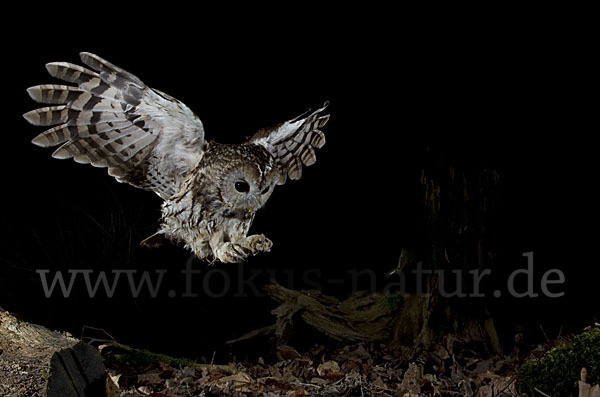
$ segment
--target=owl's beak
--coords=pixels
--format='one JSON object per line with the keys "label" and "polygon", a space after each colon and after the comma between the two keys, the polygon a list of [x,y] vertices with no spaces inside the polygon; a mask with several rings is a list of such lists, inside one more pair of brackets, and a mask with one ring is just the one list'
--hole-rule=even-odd
{"label": "owl's beak", "polygon": [[261,208],[261,204],[260,200],[255,198],[251,198],[247,203],[248,213],[254,213],[260,209]]}

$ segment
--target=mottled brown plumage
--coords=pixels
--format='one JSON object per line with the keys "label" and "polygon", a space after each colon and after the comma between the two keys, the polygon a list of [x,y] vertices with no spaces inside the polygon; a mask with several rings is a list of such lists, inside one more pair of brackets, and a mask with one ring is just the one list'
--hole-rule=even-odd
{"label": "mottled brown plumage", "polygon": [[205,141],[203,125],[200,120],[187,106],[166,94],[146,86],[139,78],[93,54],[81,53],[81,61],[93,70],[69,63],[57,62],[46,64],[47,70],[52,76],[77,85],[40,85],[28,89],[29,96],[37,102],[53,105],[25,113],[24,118],[34,125],[54,126],[33,139],[34,144],[45,147],[61,145],[52,155],[56,158],[72,158],[77,162],[108,168],[109,174],[118,180],[157,193],[163,200],[161,228],[157,234],[146,240],[146,245],[154,246],[158,236],[182,243],[200,258],[225,262],[240,262],[250,255],[269,250],[272,244],[264,235],[246,236],[257,209],[261,208],[270,196],[275,185],[301,177],[303,165],[310,166],[316,161],[315,150],[325,144],[324,134],[319,129],[327,123],[329,116],[323,114],[327,104],[315,111],[285,122],[273,128],[259,131],[244,144],[228,145]]}

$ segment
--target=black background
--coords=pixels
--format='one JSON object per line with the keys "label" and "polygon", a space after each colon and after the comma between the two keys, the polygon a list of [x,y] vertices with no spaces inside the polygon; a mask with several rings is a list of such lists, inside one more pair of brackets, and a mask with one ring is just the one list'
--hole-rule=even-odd
{"label": "black background", "polygon": [[[25,93],[26,87],[55,81],[44,71],[44,63],[55,61],[79,62],[78,51],[91,51],[138,76],[148,85],[176,97],[197,113],[204,123],[207,138],[230,143],[240,142],[262,127],[273,125],[331,100],[329,124],[324,128],[328,144],[317,153],[318,163],[305,170],[302,180],[279,187],[256,219],[251,231],[265,234],[275,242],[271,253],[249,259],[243,266],[219,265],[236,286],[241,271],[272,270],[285,285],[287,270],[294,272],[294,288],[305,287],[299,275],[307,268],[321,270],[323,280],[343,277],[352,269],[372,269],[379,277],[396,265],[402,247],[417,244],[416,221],[419,171],[437,152],[464,168],[498,167],[504,182],[504,205],[497,233],[503,251],[496,277],[505,280],[508,272],[527,264],[521,253],[534,250],[537,279],[546,269],[559,268],[566,274],[563,299],[491,299],[489,303],[503,337],[509,341],[513,322],[522,320],[534,328],[540,323],[550,332],[579,329],[598,316],[596,234],[597,215],[595,122],[597,85],[590,52],[582,40],[586,32],[528,29],[516,31],[510,24],[487,30],[481,27],[431,30],[427,27],[397,30],[347,23],[344,30],[288,26],[298,34],[288,36],[281,25],[249,26],[233,33],[225,26],[205,31],[181,31],[178,21],[136,35],[109,27],[98,38],[76,32],[88,29],[85,21],[74,21],[67,28],[29,40],[22,38],[7,41],[3,71],[3,213],[0,258],[0,305],[30,321],[79,334],[83,325],[102,327],[125,343],[196,357],[225,349],[222,342],[269,323],[273,303],[264,297],[235,297],[236,287],[222,298],[201,297],[181,299],[182,281],[178,275],[191,255],[179,247],[167,246],[149,252],[136,244],[157,228],[161,202],[157,196],[114,181],[104,170],[51,159],[51,150],[35,147],[29,141],[43,129],[28,125],[20,115],[37,106]],[[45,298],[35,269],[65,270],[70,269],[106,269],[169,270],[158,297],[132,298],[127,288],[118,288],[114,298],[87,298],[80,283],[70,298]],[[324,291],[342,297],[350,292],[348,284],[324,284]],[[207,265],[194,260],[194,269],[210,270]],[[165,294],[171,287],[179,292],[174,299]],[[256,278],[258,287],[269,278],[262,274]],[[219,292],[218,274],[211,285]]]}

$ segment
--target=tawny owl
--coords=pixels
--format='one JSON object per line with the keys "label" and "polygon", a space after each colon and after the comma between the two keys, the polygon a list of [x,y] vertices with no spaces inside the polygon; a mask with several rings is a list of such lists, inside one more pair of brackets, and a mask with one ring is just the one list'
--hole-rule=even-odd
{"label": "tawny owl", "polygon": [[161,224],[158,232],[144,241],[150,247],[163,238],[182,243],[199,258],[211,261],[240,262],[249,256],[270,250],[272,242],[262,234],[246,236],[256,213],[270,197],[275,186],[301,177],[303,165],[309,166],[315,162],[315,149],[324,146],[325,138],[321,129],[330,117],[323,113],[328,104],[313,112],[295,118],[270,129],[261,130],[244,143],[235,145],[205,141],[202,122],[188,107],[174,98],[146,85],[137,77],[91,53],[80,53],[81,61],[92,70],[74,64],[61,62],[50,63],[45,66],[51,76],[77,85],[41,85],[29,88],[27,93],[37,102],[56,105],[27,112],[23,117],[32,124],[42,126],[55,126],[34,138],[32,143],[45,147],[61,145],[53,154],[54,159],[74,158],[76,162],[108,168],[108,173],[118,180],[156,193],[163,199]]}

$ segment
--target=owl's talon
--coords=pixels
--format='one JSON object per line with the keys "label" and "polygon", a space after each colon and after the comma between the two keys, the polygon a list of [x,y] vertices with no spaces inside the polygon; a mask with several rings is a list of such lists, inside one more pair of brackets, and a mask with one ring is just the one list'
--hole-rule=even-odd
{"label": "owl's talon", "polygon": [[261,252],[269,252],[273,244],[271,240],[265,237],[263,233],[259,235],[254,235],[246,237],[242,244],[254,254]]}
{"label": "owl's talon", "polygon": [[245,257],[250,253],[249,250],[242,246],[238,244],[232,244],[231,247],[241,256]]}
{"label": "owl's talon", "polygon": [[263,236],[265,238],[259,243],[257,243],[256,248],[258,251],[263,252],[269,252],[273,244],[271,240]]}
{"label": "owl's talon", "polygon": [[248,257],[248,253],[243,246],[229,242],[226,242],[220,247],[216,250],[215,255],[218,260],[224,263],[238,263],[242,262]]}

